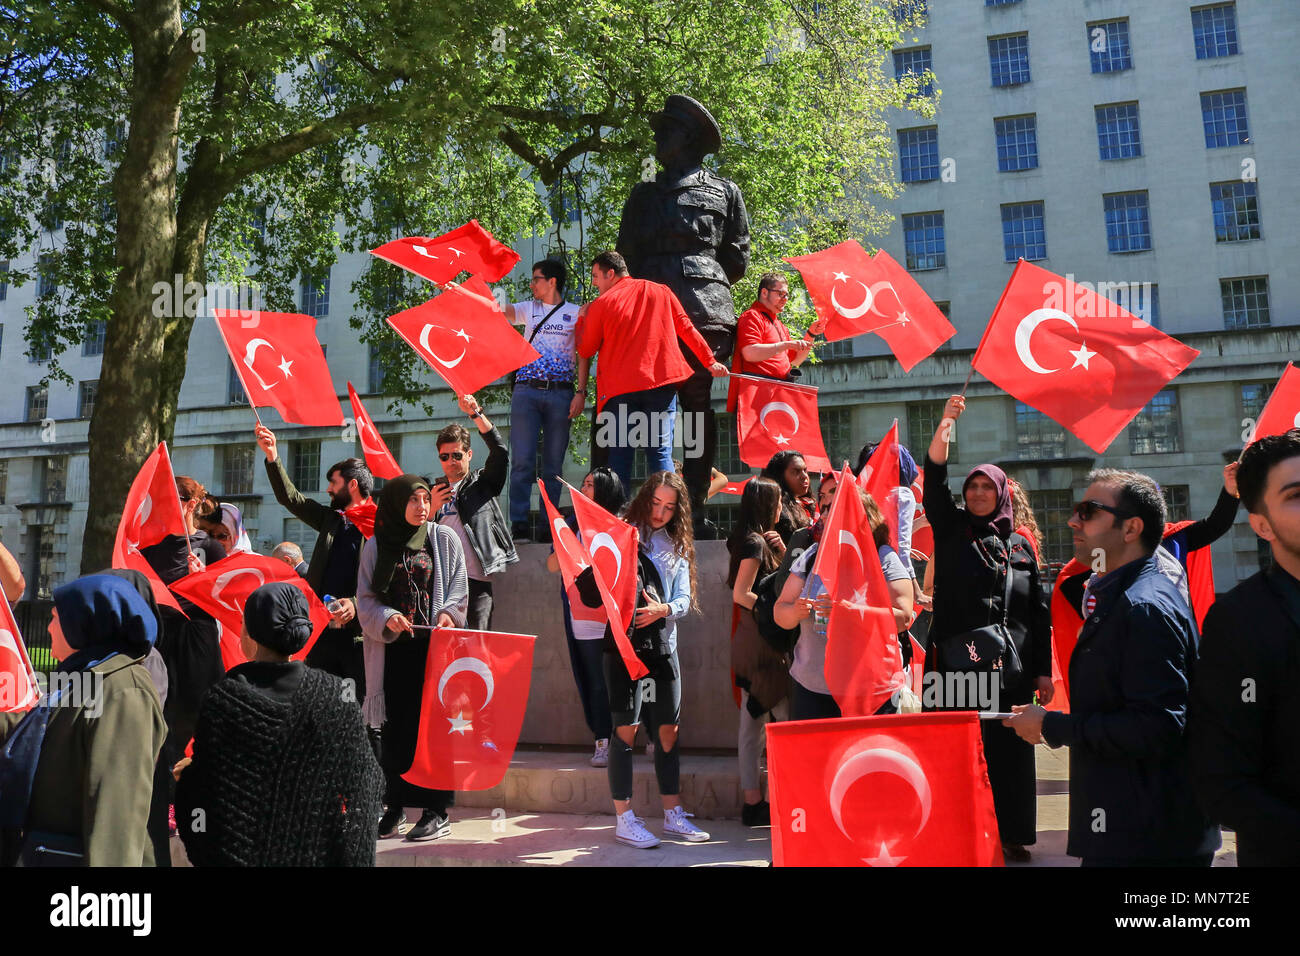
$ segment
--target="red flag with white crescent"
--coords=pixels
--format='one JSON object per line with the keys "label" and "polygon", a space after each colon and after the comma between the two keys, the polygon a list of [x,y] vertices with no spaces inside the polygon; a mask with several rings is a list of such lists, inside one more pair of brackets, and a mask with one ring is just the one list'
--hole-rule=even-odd
{"label": "red flag with white crescent", "polygon": [[385,479],[395,478],[404,473],[377,430],[372,419],[364,407],[352,383],[348,381],[348,390],[358,436],[368,468],[374,476]]}
{"label": "red flag with white crescent", "polygon": [[877,251],[872,260],[881,277],[873,285],[873,308],[880,313],[896,316],[892,323],[875,328],[874,332],[885,340],[905,372],[910,372],[919,362],[933,353],[956,334],[956,330],[943,313],[907,270],[882,249]]}
{"label": "red flag with white crescent", "polygon": [[750,482],[750,477],[739,481],[730,480],[717,491],[720,493],[734,495],[743,495],[745,486]]}
{"label": "red flag with white crescent", "polygon": [[39,700],[40,691],[34,671],[17,623],[7,600],[0,596],[0,713],[25,712]]}
{"label": "red flag with white crescent", "polygon": [[331,620],[329,612],[303,579],[283,561],[247,552],[235,552],[202,570],[185,576],[171,585],[173,591],[207,612],[230,632],[230,637],[237,641],[243,626],[244,606],[250,594],[263,584],[284,581],[292,584],[304,593],[308,604],[310,618],[314,625],[312,636],[302,650],[291,656],[293,660],[305,659],[318,637]]}
{"label": "red flag with white crescent", "polygon": [[458,395],[468,394],[538,359],[540,355],[506,318],[485,284],[473,278],[463,285],[451,283],[443,293],[418,306],[389,317],[386,321]]}
{"label": "red flag with white crescent", "polygon": [[1300,370],[1289,362],[1271,393],[1250,438],[1250,443],[1271,435],[1281,434],[1293,428],[1300,427]]}
{"label": "red flag with white crescent", "polygon": [[801,454],[809,471],[826,473],[833,470],[825,449],[819,423],[816,388],[738,375],[732,376],[737,396],[736,416],[739,456],[744,463],[760,468],[765,467],[773,455],[783,450],[793,450]]}
{"label": "red flag with white crescent", "polygon": [[828,342],[860,335],[896,321],[898,317],[891,312],[882,311],[877,299],[884,286],[878,286],[882,277],[870,254],[855,240],[849,240],[818,252],[784,259],[800,272],[817,315],[827,322],[824,334]]}
{"label": "red flag with white crescent", "polygon": [[465,270],[487,282],[497,282],[509,273],[522,258],[514,250],[497,240],[474,219],[465,224],[440,236],[431,238],[418,236],[406,237],[386,243],[370,251],[374,255],[439,285],[445,285]]}
{"label": "red flag with white crescent", "polygon": [[774,866],[1002,866],[1003,858],[978,716],[970,711],[767,723],[766,727]]}
{"label": "red flag with white crescent", "polygon": [[542,480],[538,479],[538,487],[552,533],[552,540],[564,584],[566,589],[572,588],[576,578],[589,564],[582,546],[572,530],[549,499]]}
{"label": "red flag with white crescent", "polygon": [[899,552],[899,537],[898,488],[899,466],[898,423],[896,418],[891,428],[867,461],[858,477],[858,484],[872,496],[889,529],[889,542],[895,553]]}
{"label": "red flag with white crescent", "polygon": [[1110,300],[1022,259],[1013,271],[976,352],[972,367],[1005,391],[1058,423],[1100,454],[1155,395],[1191,363],[1200,352],[1175,340]]}
{"label": "red flag with white crescent", "polygon": [[149,580],[156,601],[183,612],[175,598],[139,550],[158,543],[170,535],[187,535],[187,529],[183,516],[173,470],[165,442],[160,442],[141,467],[131,485],[116,532],[111,562],[111,568],[138,570]]}
{"label": "red flag with white crescent", "polygon": [[873,535],[856,483],[848,466],[843,467],[813,565],[812,574],[819,576],[832,601],[827,623],[827,640],[824,673],[829,691],[845,716],[867,716],[875,713],[905,683],[901,650],[888,585],[885,581]]}
{"label": "red flag with white crescent", "polygon": [[621,657],[631,677],[637,680],[649,671],[634,652],[629,639],[629,631],[637,601],[637,586],[638,536],[636,528],[614,516],[567,484],[579,527],[584,559],[591,565],[595,582],[601,594],[610,628]]}
{"label": "red flag with white crescent", "polygon": [[430,789],[460,791],[488,790],[502,781],[517,745],[529,697],[535,637],[530,635],[437,628],[432,631],[426,664],[418,735],[412,767],[401,776],[410,783]]}
{"label": "red flag with white crescent", "polygon": [[343,424],[343,416],[324,353],[316,336],[317,319],[303,314],[217,309],[214,313],[218,329],[251,404],[255,407],[275,407],[285,422],[302,425],[330,426]]}

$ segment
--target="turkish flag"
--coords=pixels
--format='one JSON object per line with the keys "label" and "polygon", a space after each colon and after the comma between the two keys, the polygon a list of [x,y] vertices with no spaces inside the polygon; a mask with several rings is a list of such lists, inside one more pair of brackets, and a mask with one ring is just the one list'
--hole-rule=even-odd
{"label": "turkish flag", "polygon": [[997,866],[1003,863],[991,788],[988,778],[978,717],[971,711],[768,723],[767,740],[774,866]]}
{"label": "turkish flag", "polygon": [[620,655],[630,676],[637,680],[649,672],[630,645],[629,631],[637,601],[638,534],[635,528],[611,514],[567,484],[581,534],[582,558],[591,565],[595,582],[600,592],[610,628]]}
{"label": "turkish flag", "polygon": [[832,602],[827,624],[827,643],[824,670],[828,688],[845,716],[865,716],[873,714],[904,682],[902,656],[888,586],[884,578],[868,519],[850,469],[843,467],[813,565],[812,573],[819,577]]}
{"label": "turkish flag", "polygon": [[740,481],[733,481],[729,480],[723,487],[719,489],[718,493],[722,493],[734,495],[743,495],[744,489],[750,479],[748,478]]}
{"label": "turkish flag", "polygon": [[576,577],[589,565],[583,547],[572,530],[549,499],[542,480],[538,479],[539,492],[552,530],[552,541],[566,590],[573,587]]}
{"label": "turkish flag", "polygon": [[142,554],[137,551],[127,551],[121,561],[114,560],[111,567],[138,571],[144,575],[149,583],[156,602],[161,605],[166,605],[175,609],[188,619],[189,616],[180,605],[176,598]]}
{"label": "turkish flag", "polygon": [[286,423],[323,426],[343,425],[343,416],[323,351],[316,337],[317,319],[303,314],[218,309],[214,311],[218,328],[251,404],[255,407],[274,407]]}
{"label": "turkish flag", "polygon": [[40,697],[40,689],[18,626],[8,602],[0,595],[0,713],[21,712],[30,709]]}
{"label": "turkish flag", "polygon": [[471,791],[491,789],[503,780],[516,747],[529,696],[535,636],[439,628],[432,631],[425,671],[418,738],[412,767],[401,776],[414,785],[436,790]]}
{"label": "turkish flag", "polygon": [[347,386],[357,431],[367,466],[374,476],[385,479],[395,478],[404,473],[386,444],[378,433],[373,421],[363,405],[352,383],[348,381]]}
{"label": "turkish flag", "polygon": [[793,450],[802,454],[809,471],[828,473],[833,470],[823,444],[817,410],[817,388],[797,385],[736,374],[737,406],[736,418],[740,459],[745,463],[758,468],[764,468],[773,455],[784,450]]}
{"label": "turkish flag", "polygon": [[468,394],[535,360],[541,356],[506,318],[483,283],[471,280],[464,285],[450,284],[443,293],[420,305],[388,318],[387,322],[448,384],[456,395]]}
{"label": "turkish flag", "polygon": [[462,272],[467,271],[487,282],[496,282],[508,274],[520,260],[520,255],[496,239],[474,219],[466,224],[435,238],[415,236],[403,238],[386,243],[370,251],[374,255],[439,285],[445,285]]}
{"label": "turkish flag", "polygon": [[899,550],[898,481],[900,460],[898,440],[898,423],[896,418],[891,428],[867,461],[857,478],[859,486],[868,492],[876,503],[889,529],[889,544],[897,554]]}
{"label": "turkish flag", "polygon": [[1071,603],[1067,598],[1062,584],[1071,578],[1080,575],[1088,576],[1091,572],[1089,567],[1072,558],[1058,573],[1053,589],[1050,605],[1052,628],[1052,645],[1054,697],[1047,709],[1062,712],[1069,712],[1069,662],[1083,624],[1080,608]]}
{"label": "turkish flag", "polygon": [[[783,259],[800,272],[817,315],[828,322],[824,334],[829,342],[869,332],[898,320],[897,311],[882,311],[886,303],[877,301],[877,294],[884,291],[883,276],[869,253],[855,240],[849,240],[815,253]],[[897,295],[888,301],[897,308]]]}
{"label": "turkish flag", "polygon": [[1272,392],[1255,426],[1249,443],[1271,435],[1281,434],[1293,428],[1300,427],[1300,371],[1292,363],[1288,363]]}
{"label": "turkish flag", "polygon": [[910,372],[915,365],[932,354],[944,343],[955,335],[956,331],[947,318],[908,271],[882,249],[874,255],[873,262],[882,277],[872,286],[876,312],[896,315],[894,323],[874,328],[874,332],[885,340],[905,372]]}
{"label": "turkish flag", "polygon": [[291,583],[304,593],[308,603],[310,618],[315,626],[311,637],[302,650],[291,656],[293,660],[303,660],[332,618],[324,605],[301,577],[283,561],[247,552],[235,552],[209,566],[201,572],[191,573],[171,585],[174,591],[214,617],[232,635],[223,639],[223,658],[229,656],[225,641],[238,639],[243,627],[244,605],[250,594],[263,584],[280,581]]}
{"label": "turkish flag", "polygon": [[366,500],[348,507],[343,510],[344,517],[354,524],[366,539],[373,537],[377,505],[371,497]]}
{"label": "turkish flag", "polygon": [[169,535],[187,535],[187,528],[182,514],[178,491],[166,444],[161,442],[141,467],[131,485],[118,526],[112,554],[111,568],[138,570],[149,580],[156,602],[181,610],[179,603],[140,553],[140,548],[156,544]]}
{"label": "turkish flag", "polygon": [[914,637],[909,633],[908,638],[911,644],[912,658],[910,666],[912,678],[911,688],[918,698],[923,697],[923,681],[925,666],[926,651]]}
{"label": "turkish flag", "polygon": [[1169,337],[1106,298],[1021,259],[1013,271],[976,352],[972,367],[1005,391],[1059,423],[1100,454],[1154,395],[1189,365],[1199,352]]}

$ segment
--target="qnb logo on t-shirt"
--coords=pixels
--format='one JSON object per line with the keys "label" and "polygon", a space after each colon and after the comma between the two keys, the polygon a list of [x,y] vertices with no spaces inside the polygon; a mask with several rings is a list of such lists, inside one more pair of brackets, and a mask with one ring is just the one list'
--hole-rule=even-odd
{"label": "qnb logo on t-shirt", "polygon": [[560,380],[572,378],[576,365],[575,331],[578,307],[566,301],[554,315],[550,316],[553,306],[533,300],[516,303],[517,313],[526,317],[521,330],[524,336],[540,354],[540,358],[518,370],[518,377],[527,379],[542,378]]}

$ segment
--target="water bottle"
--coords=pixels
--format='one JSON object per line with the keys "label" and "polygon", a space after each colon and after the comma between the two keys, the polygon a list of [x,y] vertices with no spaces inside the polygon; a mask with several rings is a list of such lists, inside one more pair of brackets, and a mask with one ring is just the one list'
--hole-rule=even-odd
{"label": "water bottle", "polygon": [[813,631],[815,636],[824,641],[827,636],[827,631],[828,617],[818,605],[814,605],[813,614]]}
{"label": "water bottle", "polygon": [[[327,610],[333,615],[344,607],[346,599],[335,598],[327,593],[323,598]],[[343,626],[332,616],[328,627],[333,628],[340,628]]]}

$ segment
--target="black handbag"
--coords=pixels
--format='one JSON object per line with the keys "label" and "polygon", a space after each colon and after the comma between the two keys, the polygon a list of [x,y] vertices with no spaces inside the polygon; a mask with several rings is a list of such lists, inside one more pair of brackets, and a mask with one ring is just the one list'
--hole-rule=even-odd
{"label": "black handbag", "polygon": [[1013,577],[1013,571],[1008,554],[1004,585],[1003,617],[1001,621],[945,638],[938,645],[940,668],[946,672],[999,672],[1000,689],[1005,690],[1021,681],[1022,667],[1019,655],[1008,626]]}

